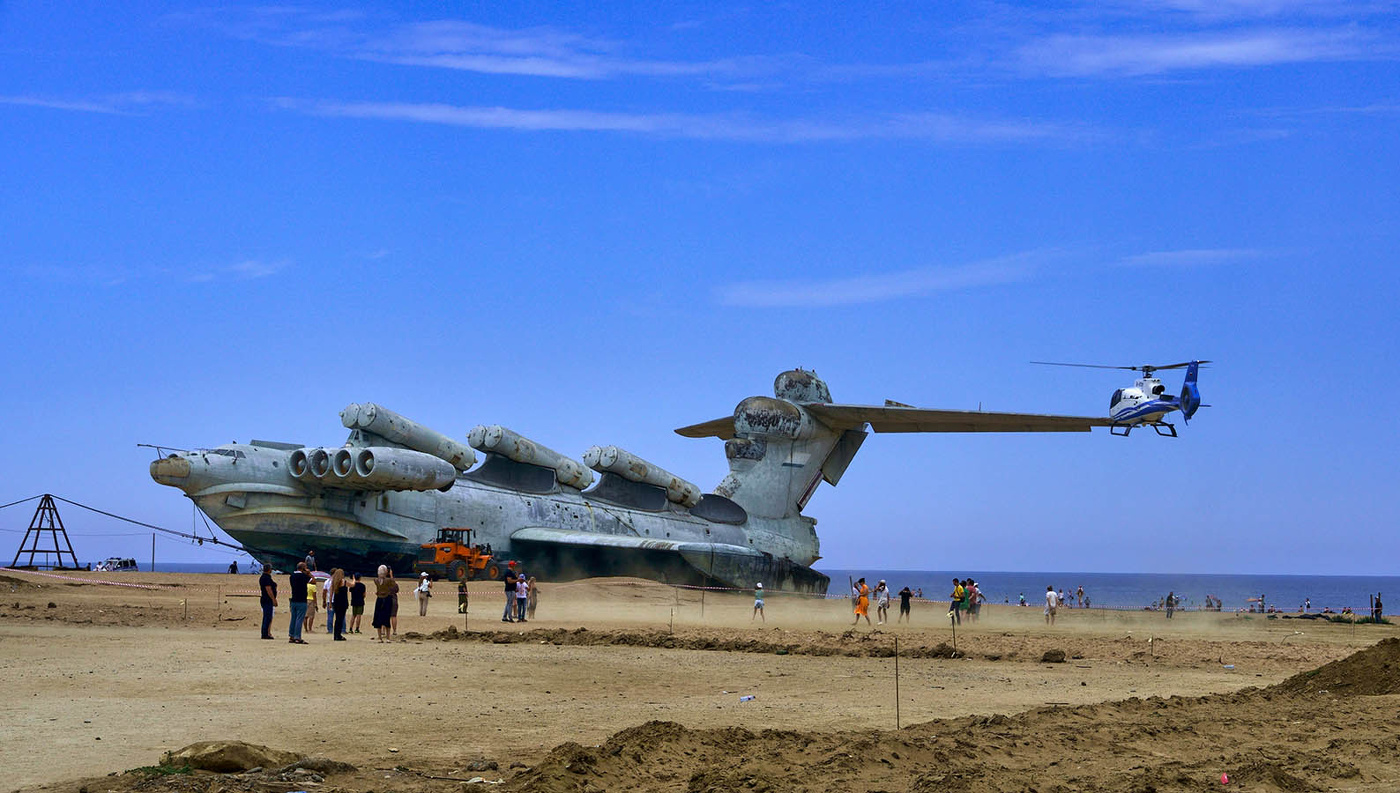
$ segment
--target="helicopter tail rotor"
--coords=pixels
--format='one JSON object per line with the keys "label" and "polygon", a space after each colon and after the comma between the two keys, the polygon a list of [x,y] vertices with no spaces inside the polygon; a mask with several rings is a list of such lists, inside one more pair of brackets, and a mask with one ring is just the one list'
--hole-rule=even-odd
{"label": "helicopter tail rotor", "polygon": [[1201,363],[1193,361],[1186,365],[1187,371],[1179,399],[1181,412],[1185,420],[1189,421],[1190,419],[1202,405],[1199,389],[1197,384],[1198,370]]}

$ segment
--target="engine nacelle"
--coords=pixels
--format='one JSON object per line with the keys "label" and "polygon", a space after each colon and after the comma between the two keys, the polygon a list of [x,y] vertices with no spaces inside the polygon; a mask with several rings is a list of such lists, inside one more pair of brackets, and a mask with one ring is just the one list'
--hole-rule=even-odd
{"label": "engine nacelle", "polygon": [[589,486],[593,480],[593,472],[576,461],[538,444],[500,425],[478,425],[468,434],[468,442],[475,449],[500,455],[515,461],[553,469],[559,482],[581,490]]}
{"label": "engine nacelle", "polygon": [[307,448],[292,450],[288,462],[289,473],[298,480],[328,487],[355,490],[428,490],[449,488],[455,481],[457,472],[452,465],[436,456],[412,450],[387,447],[342,447],[333,449],[323,448]]}
{"label": "engine nacelle", "polygon": [[454,466],[437,456],[411,450],[385,447],[368,447],[343,450],[353,452],[353,469],[342,479],[344,487],[367,490],[441,490],[450,488],[456,479],[457,471]]}
{"label": "engine nacelle", "polygon": [[614,446],[591,446],[583,455],[583,462],[595,471],[610,472],[630,481],[651,485],[665,489],[669,501],[691,507],[698,504],[702,495],[699,487],[626,451]]}
{"label": "engine nacelle", "polygon": [[344,426],[349,429],[365,431],[420,452],[437,457],[449,463],[458,471],[465,471],[475,464],[476,456],[472,449],[436,431],[416,423],[393,411],[373,403],[348,405],[340,414]]}

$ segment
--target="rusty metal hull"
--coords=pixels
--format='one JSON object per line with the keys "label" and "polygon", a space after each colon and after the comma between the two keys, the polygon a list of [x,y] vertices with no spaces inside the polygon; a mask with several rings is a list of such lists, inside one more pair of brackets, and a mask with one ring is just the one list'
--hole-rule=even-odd
{"label": "rusty metal hull", "polygon": [[[304,558],[313,549],[322,568],[340,567],[349,572],[372,573],[379,564],[388,564],[401,574],[411,571],[420,544],[431,541],[440,526],[474,528],[476,541],[491,544],[498,555],[520,561],[530,572],[554,580],[617,575],[637,576],[677,584],[750,588],[760,580],[769,589],[825,593],[828,580],[823,574],[770,550],[795,528],[815,536],[805,518],[794,528],[770,519],[752,519],[744,525],[724,525],[700,519],[673,505],[659,511],[634,510],[592,500],[571,489],[536,496],[461,478],[447,492],[373,492],[324,490],[312,496],[250,483],[246,489],[234,482],[189,494],[207,516],[259,558],[285,568]],[[544,530],[588,539],[586,543],[573,544],[533,541],[523,535]],[[757,538],[767,552],[751,550]]]}

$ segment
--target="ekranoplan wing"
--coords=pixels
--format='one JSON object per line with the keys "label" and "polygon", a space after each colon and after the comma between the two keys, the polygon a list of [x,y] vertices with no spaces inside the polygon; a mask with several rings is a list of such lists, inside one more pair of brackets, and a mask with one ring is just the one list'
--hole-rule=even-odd
{"label": "ekranoplan wing", "polygon": [[[1105,417],[1092,417],[933,409],[893,405],[879,406],[821,404],[804,404],[803,408],[829,427],[840,430],[857,428],[867,424],[876,432],[889,433],[922,432],[1088,432],[1094,427],[1112,426],[1111,420]],[[688,438],[716,437],[726,439],[734,437],[734,421],[731,416],[676,429],[677,433]]]}

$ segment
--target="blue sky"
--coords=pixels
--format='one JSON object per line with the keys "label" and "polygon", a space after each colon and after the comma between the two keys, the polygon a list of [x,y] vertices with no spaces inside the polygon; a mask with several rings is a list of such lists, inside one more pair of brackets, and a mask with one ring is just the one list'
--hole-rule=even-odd
{"label": "blue sky", "polygon": [[[1131,365],[1212,358],[1201,385],[1209,407],[1178,440],[1106,436],[874,436],[838,488],[823,487],[811,502],[828,567],[1393,574],[1400,549],[1395,492],[1396,297],[1400,207],[1400,16],[1391,2],[1122,0],[1104,3],[507,4],[241,5],[0,3],[0,310],[7,454],[0,455],[0,503],[46,491],[180,530],[192,526],[189,501],[149,480],[147,442],[187,448],[255,438],[333,445],[345,437],[336,414],[349,401],[378,401],[459,439],[476,423],[502,423],[568,454],[598,442],[619,444],[710,489],[726,472],[720,442],[681,439],[671,429],[720,416],[794,365],[817,369],[840,401],[1099,415],[1128,374],[1029,366],[1031,359]],[[149,553],[149,537],[69,508],[64,513],[82,558]],[[226,557],[161,539],[160,558],[217,562]],[[0,511],[0,540],[17,545],[29,506]]]}

